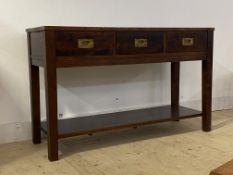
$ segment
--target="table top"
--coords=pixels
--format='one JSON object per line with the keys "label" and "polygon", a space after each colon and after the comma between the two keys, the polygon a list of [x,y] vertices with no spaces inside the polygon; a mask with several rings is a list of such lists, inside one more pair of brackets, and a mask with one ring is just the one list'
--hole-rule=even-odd
{"label": "table top", "polygon": [[199,31],[213,30],[216,28],[210,27],[203,27],[205,28],[197,27],[183,27],[185,28],[179,27],[180,28],[174,27],[94,27],[76,26],[42,26],[38,27],[30,28],[26,29],[27,32],[41,31],[54,30],[75,30],[91,30],[96,31],[94,30],[111,31],[129,31],[127,30],[134,31],[194,31],[192,30]]}

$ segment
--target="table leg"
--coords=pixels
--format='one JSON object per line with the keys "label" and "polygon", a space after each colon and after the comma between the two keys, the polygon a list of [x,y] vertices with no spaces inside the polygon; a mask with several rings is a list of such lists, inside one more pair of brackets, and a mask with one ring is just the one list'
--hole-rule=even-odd
{"label": "table leg", "polygon": [[35,144],[41,143],[41,132],[40,113],[40,93],[39,74],[39,67],[35,66],[34,66],[29,63],[30,64],[29,66],[30,84],[31,108],[31,113],[32,131],[32,142]]}
{"label": "table leg", "polygon": [[[171,62],[171,101],[172,117],[180,116],[179,115],[179,92],[180,76],[180,62]],[[180,120],[175,120],[178,121]]]}
{"label": "table leg", "polygon": [[212,90],[212,61],[208,60],[204,60],[206,61],[202,61],[202,114],[203,112],[202,121],[202,127],[203,131],[210,131],[211,129],[211,114]]}
{"label": "table leg", "polygon": [[211,131],[211,122],[212,96],[212,80],[213,62],[213,31],[209,31],[208,34],[208,48],[207,59],[202,61],[202,127],[203,131]]}
{"label": "table leg", "polygon": [[41,132],[40,113],[40,90],[39,71],[39,67],[37,66],[32,65],[31,54],[31,40],[30,35],[31,34],[27,33],[28,47],[28,55],[29,73],[29,79],[30,91],[30,95],[31,117],[32,135],[32,142],[35,144],[41,143]]}
{"label": "table leg", "polygon": [[58,127],[57,108],[57,81],[56,68],[53,64],[49,64],[45,66],[45,84],[46,98],[46,102],[47,122],[47,128],[48,134],[47,132],[48,148],[48,157],[50,161],[53,161],[58,160]]}

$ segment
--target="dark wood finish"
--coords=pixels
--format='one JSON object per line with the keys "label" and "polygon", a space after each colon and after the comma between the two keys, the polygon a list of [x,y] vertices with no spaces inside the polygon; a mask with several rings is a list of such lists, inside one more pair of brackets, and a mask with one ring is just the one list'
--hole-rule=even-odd
{"label": "dark wood finish", "polygon": [[167,32],[172,31],[180,31],[184,32],[191,31],[193,32],[194,31],[198,32],[212,30],[213,32],[214,28],[176,28],[146,28],[128,27],[123,27],[125,28],[119,27],[85,27],[67,26],[41,26],[39,27],[38,27],[26,29],[27,32],[31,32],[46,31],[125,31],[129,32],[130,31],[134,31],[138,32],[139,31],[163,31]]}
{"label": "dark wood finish", "polygon": [[179,92],[180,76],[180,62],[171,62],[171,105],[173,116],[176,116],[178,114],[179,110]]}
{"label": "dark wood finish", "polygon": [[[87,133],[97,132],[112,129],[127,127],[136,127],[140,125],[172,120],[178,120],[183,118],[192,117],[202,114],[203,119],[202,123],[204,132],[211,130],[211,102],[212,76],[213,28],[105,28],[95,27],[91,28],[85,27],[71,27],[46,26],[26,30],[28,33],[29,66],[31,93],[33,137],[33,142],[36,143],[40,142],[40,134],[39,130],[40,126],[39,85],[39,65],[45,68],[45,82],[46,96],[47,116],[46,129],[48,136],[48,156],[51,161],[58,160],[58,139],[65,137]],[[57,107],[57,80],[56,69],[61,67],[114,65],[131,64],[160,63],[161,62],[171,62],[171,106],[147,109],[85,117],[86,118],[59,121],[59,133],[58,130]],[[197,111],[185,108],[179,106],[179,74],[181,61],[192,61],[197,60],[202,61],[202,112]],[[142,47],[135,47],[135,39],[146,39],[147,44]],[[88,48],[84,47],[80,47],[79,39],[92,41]],[[192,38],[192,44],[184,45],[183,38]],[[64,132],[63,128],[70,128]],[[77,127],[73,126],[77,123]]]}
{"label": "dark wood finish", "polygon": [[40,92],[39,73],[39,67],[35,66],[32,65],[31,62],[30,56],[31,52],[31,47],[30,43],[31,39],[30,33],[27,34],[28,43],[28,47],[29,63],[29,70],[30,88],[31,106],[31,112],[32,130],[32,140],[34,144],[41,143],[41,132],[40,111]]}
{"label": "dark wood finish", "polygon": [[45,37],[47,38],[45,45],[46,45],[46,59],[44,71],[45,81],[46,104],[47,123],[48,133],[48,138],[47,136],[48,144],[48,157],[50,161],[53,161],[58,160],[58,134],[57,103],[57,83],[56,62],[54,41],[54,33],[53,31],[49,31],[45,33]]}
{"label": "dark wood finish", "polygon": [[[207,31],[203,32],[192,32],[188,31],[190,32],[167,32],[167,40],[166,47],[167,45],[166,51],[169,52],[205,52],[207,49]],[[185,38],[193,38],[194,40],[194,41],[193,45],[189,46],[183,46],[182,43],[182,39]]]}
{"label": "dark wood finish", "polygon": [[[164,106],[160,107],[157,107],[127,111],[112,113],[97,115],[86,117],[73,118],[64,120],[59,120],[59,137],[61,138],[79,135],[86,134],[91,134],[97,132],[115,129],[119,128],[134,127],[147,124],[151,124],[160,122],[171,121],[175,119],[181,119],[193,117],[200,117],[201,111],[194,110],[189,108],[182,107],[178,107],[176,115],[173,112],[171,106]],[[42,125],[43,131],[47,132],[47,122],[43,122]]]}
{"label": "dark wood finish", "polygon": [[224,164],[210,172],[210,175],[232,175],[233,173],[233,160],[230,161]]}
{"label": "dark wood finish", "polygon": [[[163,45],[164,37],[164,33],[162,32],[117,32],[116,35],[116,53],[119,54],[139,54],[158,53],[162,53],[164,50]],[[146,39],[147,41],[147,47],[145,47],[139,48],[135,47],[135,39]]]}
{"label": "dark wood finish", "polygon": [[[56,50],[56,55],[59,56],[71,56],[90,55],[109,55],[113,54],[114,40],[114,33],[112,32],[67,32],[61,31],[59,32],[55,32]],[[79,48],[78,45],[78,40],[80,39],[93,39],[94,43],[94,48],[87,48],[89,49],[83,48]]]}
{"label": "dark wood finish", "polygon": [[212,102],[212,80],[213,62],[213,31],[208,31],[208,50],[207,59],[202,61],[202,109],[203,113],[202,122],[202,127],[204,131],[210,131],[211,129],[211,120]]}
{"label": "dark wood finish", "polygon": [[181,61],[206,60],[207,54],[208,53],[202,52],[197,52],[199,53],[193,52],[188,52],[186,53],[178,53],[148,54],[127,55],[123,55],[103,56],[94,56],[70,57],[58,57],[57,63],[57,67],[66,67],[87,66],[94,66],[113,65],[118,65],[135,64],[156,63],[166,62]]}

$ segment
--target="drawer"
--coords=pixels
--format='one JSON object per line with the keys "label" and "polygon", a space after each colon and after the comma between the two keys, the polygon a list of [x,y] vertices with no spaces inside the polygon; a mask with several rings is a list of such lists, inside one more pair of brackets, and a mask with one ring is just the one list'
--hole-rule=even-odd
{"label": "drawer", "polygon": [[71,56],[100,55],[108,55],[113,54],[114,42],[114,33],[112,32],[68,32],[62,31],[60,32],[56,32],[55,35],[56,55],[59,56]]}
{"label": "drawer", "polygon": [[167,32],[166,47],[166,51],[169,52],[202,52],[207,50],[207,32]]}
{"label": "drawer", "polygon": [[164,40],[164,36],[163,32],[118,32],[116,35],[116,53],[121,54],[142,54],[155,53],[159,53],[164,51],[164,43],[163,45]]}

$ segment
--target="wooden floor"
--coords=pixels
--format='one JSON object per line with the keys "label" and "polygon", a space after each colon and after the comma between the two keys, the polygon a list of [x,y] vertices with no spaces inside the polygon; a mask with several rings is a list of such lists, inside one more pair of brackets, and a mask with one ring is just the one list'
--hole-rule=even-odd
{"label": "wooden floor", "polygon": [[213,113],[213,132],[207,133],[201,131],[200,118],[189,119],[178,122],[171,122],[142,127],[135,129],[128,129],[117,131],[97,134],[92,136],[85,136],[60,140],[60,161],[50,163],[47,158],[47,154],[46,141],[39,145],[34,145],[29,141],[17,143],[0,145],[0,175],[65,175],[158,175],[208,175],[211,170],[224,163],[229,160],[233,159],[233,110],[227,110],[223,111],[218,111]]}

